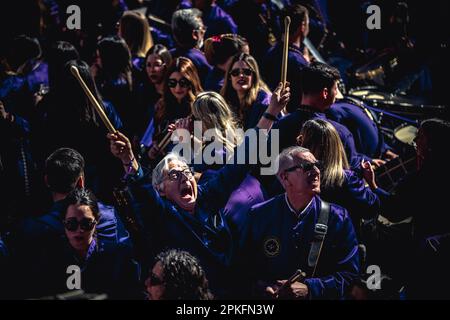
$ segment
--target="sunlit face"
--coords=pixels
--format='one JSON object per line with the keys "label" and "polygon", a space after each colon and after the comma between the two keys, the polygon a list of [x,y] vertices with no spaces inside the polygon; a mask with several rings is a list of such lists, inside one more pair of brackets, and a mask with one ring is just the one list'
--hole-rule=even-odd
{"label": "sunlit face", "polygon": [[327,90],[327,95],[326,95],[324,104],[328,109],[334,102],[335,104],[337,94],[338,92],[338,87],[337,82],[336,80],[331,88],[332,89]]}
{"label": "sunlit face", "polygon": [[174,160],[169,163],[167,172],[165,172],[163,181],[164,187],[162,194],[164,196],[169,200],[173,202],[183,209],[191,212],[194,210],[197,197],[197,184],[193,175],[185,163]]}
{"label": "sunlit face", "polygon": [[159,84],[163,81],[164,77],[164,72],[166,68],[166,67],[161,57],[155,54],[151,54],[147,57],[146,66],[146,70],[148,77],[153,84]]}
{"label": "sunlit face", "polygon": [[164,275],[162,265],[159,260],[153,267],[149,276],[145,282],[146,288],[148,295],[148,300],[162,300],[164,293],[165,289],[164,280]]}
{"label": "sunlit face", "polygon": [[[70,244],[75,250],[80,251],[84,251],[88,249],[93,239],[95,228],[96,223],[94,215],[90,207],[85,205],[70,205],[67,210],[64,222],[65,226],[65,233]],[[70,228],[69,225],[74,225],[76,228],[76,230],[67,230]]]}
{"label": "sunlit face", "polygon": [[[173,72],[169,77],[168,83],[170,91],[175,98],[176,98],[179,103],[187,96],[191,89],[191,86],[189,82],[181,73],[177,72]],[[172,82],[175,86],[171,85]]]}
{"label": "sunlit face", "polygon": [[[312,196],[320,193],[320,171],[315,165],[311,170],[307,170],[300,168],[286,172],[282,173],[284,179],[283,184],[286,190],[287,191],[293,194],[305,195]],[[305,163],[316,163],[317,161],[313,154],[309,152],[299,153],[296,156],[296,164]]]}
{"label": "sunlit face", "polygon": [[233,88],[238,92],[242,93],[247,92],[251,88],[253,80],[254,73],[250,66],[246,62],[242,61],[236,61],[233,65],[230,71],[231,83]]}

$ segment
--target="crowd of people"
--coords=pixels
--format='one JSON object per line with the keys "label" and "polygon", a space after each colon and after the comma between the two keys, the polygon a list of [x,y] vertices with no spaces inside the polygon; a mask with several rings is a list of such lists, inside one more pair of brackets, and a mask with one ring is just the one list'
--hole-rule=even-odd
{"label": "crowd of people", "polygon": [[[321,61],[304,42],[319,39],[338,18],[326,1],[283,1],[263,0],[103,1],[81,2],[82,29],[70,31],[65,24],[67,0],[35,0],[28,3],[33,18],[17,27],[0,53],[0,188],[0,299],[22,299],[54,296],[75,289],[68,283],[73,265],[78,268],[79,287],[87,293],[106,294],[109,299],[194,300],[229,299],[450,299],[447,285],[450,221],[444,202],[446,190],[437,182],[447,180],[450,171],[446,169],[446,144],[450,131],[450,123],[445,117],[421,119],[415,140],[415,169],[399,179],[390,191],[379,185],[377,170],[407,155],[402,148],[396,147],[367,109],[343,98],[343,85],[352,85],[344,68],[356,55],[342,54],[343,44],[318,46],[326,52],[328,63]],[[410,82],[409,89],[441,102],[440,97],[423,80],[428,69],[423,64],[391,86]],[[74,66],[115,130],[108,130],[96,108],[73,73]],[[280,81],[284,46],[284,17],[291,17],[287,50],[287,82]],[[383,40],[371,38],[371,50],[393,43],[391,37],[399,36],[397,46],[411,45],[400,31]],[[268,164],[258,156],[267,145],[276,170],[270,175],[262,173]],[[373,290],[367,266],[378,266],[380,285]],[[191,147],[180,152],[178,146],[183,143]],[[398,30],[393,19],[389,31]],[[204,154],[210,154],[215,161],[207,161]]]}

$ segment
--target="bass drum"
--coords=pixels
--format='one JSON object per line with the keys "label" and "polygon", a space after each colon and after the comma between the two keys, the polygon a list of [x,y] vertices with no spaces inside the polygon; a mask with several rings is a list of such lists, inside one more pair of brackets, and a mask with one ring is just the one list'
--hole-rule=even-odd
{"label": "bass drum", "polygon": [[349,95],[362,100],[372,107],[378,108],[400,115],[410,117],[416,119],[423,119],[431,117],[441,117],[445,116],[446,110],[445,106],[426,104],[425,100],[401,94],[395,94],[381,91],[374,86],[369,86],[365,87],[360,87],[349,90]]}

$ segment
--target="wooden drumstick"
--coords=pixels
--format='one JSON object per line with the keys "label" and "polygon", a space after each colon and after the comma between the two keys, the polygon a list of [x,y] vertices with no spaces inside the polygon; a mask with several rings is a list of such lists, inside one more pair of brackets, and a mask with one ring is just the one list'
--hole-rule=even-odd
{"label": "wooden drumstick", "polygon": [[301,271],[299,268],[285,283],[276,290],[275,295],[278,296],[280,292],[286,288],[288,286],[297,281],[303,281],[306,277],[306,273]]}
{"label": "wooden drumstick", "polygon": [[291,21],[290,16],[286,16],[284,21],[285,27],[285,33],[283,51],[282,67],[281,72],[281,81],[283,85],[283,90],[286,85],[287,74],[288,60],[289,37],[289,29]]}
{"label": "wooden drumstick", "polygon": [[91,102],[93,104],[94,108],[107,128],[110,133],[116,133],[117,131],[111,123],[109,119],[105,113],[103,108],[99,103],[88,87],[85,82],[82,78],[77,67],[75,66],[71,66],[70,70],[73,75],[77,79],[85,93]]}

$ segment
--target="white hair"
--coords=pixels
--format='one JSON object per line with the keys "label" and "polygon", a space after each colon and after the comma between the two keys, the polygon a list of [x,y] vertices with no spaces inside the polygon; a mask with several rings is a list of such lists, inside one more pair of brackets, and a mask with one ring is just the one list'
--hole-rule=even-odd
{"label": "white hair", "polygon": [[162,185],[164,178],[164,173],[168,171],[169,169],[169,164],[174,161],[177,161],[182,163],[188,166],[188,164],[185,158],[181,157],[179,154],[175,153],[169,153],[159,162],[153,170],[152,173],[152,184],[154,188],[158,190],[162,190]]}
{"label": "white hair", "polygon": [[278,155],[276,161],[278,165],[277,177],[281,182],[280,176],[285,170],[296,165],[298,162],[296,155],[300,153],[305,153],[310,152],[310,150],[300,146],[293,146],[285,149]]}

